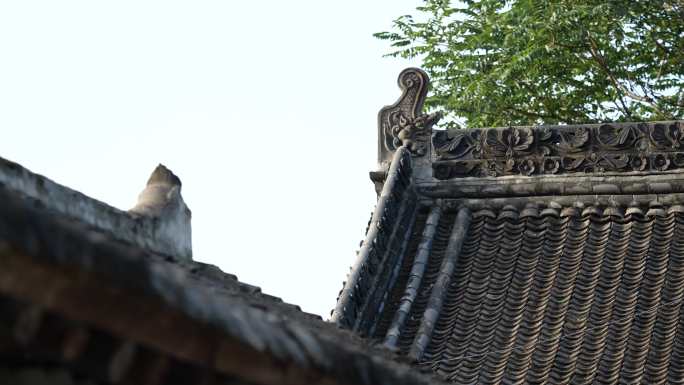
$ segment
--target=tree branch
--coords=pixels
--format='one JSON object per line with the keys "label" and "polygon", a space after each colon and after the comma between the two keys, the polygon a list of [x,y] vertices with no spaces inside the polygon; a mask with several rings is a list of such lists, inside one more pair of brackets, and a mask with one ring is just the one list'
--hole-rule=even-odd
{"label": "tree branch", "polygon": [[[604,71],[609,78],[611,82],[617,90],[626,96],[632,99],[646,104],[652,107],[657,112],[663,115],[668,115],[659,108],[656,103],[651,97],[638,95],[628,89],[621,84],[610,70],[608,67],[604,57],[598,52],[598,46],[593,38],[587,33],[587,37],[590,43],[590,52],[592,56],[598,64],[600,68]],[[620,101],[625,107],[625,104],[621,94],[619,95]],[[627,115],[631,117],[631,113]]]}
{"label": "tree branch", "polygon": [[[518,108],[511,106],[509,106],[505,108],[513,112],[530,117],[544,119],[554,119],[558,121],[567,121],[565,120],[560,118],[559,116],[555,115],[545,114],[536,112],[532,112],[518,109]],[[571,122],[566,122],[569,123]]]}

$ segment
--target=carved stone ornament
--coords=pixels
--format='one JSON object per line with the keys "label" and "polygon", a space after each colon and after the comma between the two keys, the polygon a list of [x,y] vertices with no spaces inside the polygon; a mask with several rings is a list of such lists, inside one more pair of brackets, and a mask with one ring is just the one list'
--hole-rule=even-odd
{"label": "carved stone ornament", "polygon": [[660,172],[684,168],[684,120],[646,123],[621,123],[555,126],[492,128],[463,130],[435,131],[432,137],[435,159],[433,163],[433,175],[439,179],[470,177],[517,175],[524,176],[558,174],[616,172]]}
{"label": "carved stone ornament", "polygon": [[379,146],[378,153],[379,163],[385,162],[391,159],[391,154],[404,144],[410,151],[413,156],[424,156],[428,150],[432,127],[441,117],[440,113],[428,114],[422,114],[422,108],[426,97],[429,79],[425,72],[417,68],[407,68],[401,72],[398,78],[398,84],[403,93],[394,104],[382,108],[378,114]]}

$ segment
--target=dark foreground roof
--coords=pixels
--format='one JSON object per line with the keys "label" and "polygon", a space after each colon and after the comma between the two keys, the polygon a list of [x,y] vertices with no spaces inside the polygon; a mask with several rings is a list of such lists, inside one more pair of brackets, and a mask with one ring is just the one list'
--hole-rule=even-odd
{"label": "dark foreground roof", "polygon": [[456,384],[684,383],[684,221],[684,121],[492,128],[454,131],[432,131],[433,118],[419,112],[427,76],[418,69],[408,69],[400,75],[401,99],[379,112],[379,171],[370,174],[380,195],[365,239],[332,317],[340,325],[379,342]]}
{"label": "dark foreground roof", "polygon": [[[33,365],[47,370],[55,366],[104,383],[198,383],[205,380],[209,383],[292,384],[309,382],[357,384],[388,384],[431,383],[434,379],[394,360],[392,353],[380,347],[374,347],[354,335],[278,299],[261,293],[258,288],[238,282],[236,278],[210,265],[163,256],[113,238],[101,230],[48,209],[38,201],[0,184],[0,355],[4,364],[16,369]],[[0,375],[10,369],[0,367]]]}

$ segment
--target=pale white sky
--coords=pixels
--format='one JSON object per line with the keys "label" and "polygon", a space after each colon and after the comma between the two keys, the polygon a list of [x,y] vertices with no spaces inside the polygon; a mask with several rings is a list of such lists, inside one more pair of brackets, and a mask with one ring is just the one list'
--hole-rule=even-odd
{"label": "pale white sky", "polygon": [[17,162],[56,181],[124,210],[132,207],[150,172],[161,161],[182,178],[184,198],[193,212],[194,259],[212,263],[267,292],[327,317],[353,260],[375,202],[375,193],[367,173],[376,166],[376,112],[399,97],[396,78],[402,68],[419,63],[382,58],[388,45],[371,37],[371,33],[390,28],[393,17],[411,12],[420,0],[178,1],[0,1],[0,156]]}

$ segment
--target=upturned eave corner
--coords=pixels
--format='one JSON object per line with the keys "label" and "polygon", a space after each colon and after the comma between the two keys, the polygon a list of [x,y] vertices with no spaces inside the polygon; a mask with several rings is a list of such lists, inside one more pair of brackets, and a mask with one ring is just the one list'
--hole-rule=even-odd
{"label": "upturned eave corner", "polygon": [[423,113],[423,108],[429,86],[429,77],[424,71],[418,68],[411,67],[403,70],[399,75],[397,81],[401,94],[395,103],[384,107],[378,112],[378,169],[370,172],[370,178],[373,182],[379,195],[386,178],[394,153],[402,146],[408,150],[413,158],[422,163],[429,164],[432,152],[431,143],[432,128],[442,116],[440,112],[427,114]]}
{"label": "upturned eave corner", "polygon": [[396,102],[381,109],[378,114],[378,161],[380,169],[387,169],[393,153],[402,145],[408,149],[413,157],[424,157],[429,158],[431,150],[430,139],[432,127],[441,117],[440,113],[423,114],[423,106],[425,102],[429,85],[429,77],[424,71],[418,68],[410,67],[400,73],[397,81],[402,93]]}

